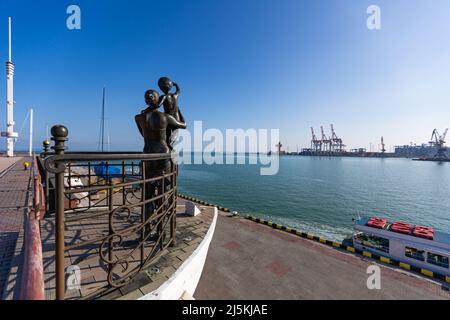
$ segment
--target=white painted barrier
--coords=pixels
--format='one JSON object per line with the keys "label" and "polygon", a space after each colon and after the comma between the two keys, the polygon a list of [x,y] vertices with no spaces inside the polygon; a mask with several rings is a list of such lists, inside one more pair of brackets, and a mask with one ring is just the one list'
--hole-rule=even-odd
{"label": "white painted barrier", "polygon": [[178,269],[172,276],[157,289],[143,296],[138,300],[179,300],[186,293],[191,296],[193,296],[201,276],[202,271],[205,263],[210,243],[212,239],[217,221],[218,211],[217,207],[214,207],[214,215],[213,220],[203,240],[190,256]]}

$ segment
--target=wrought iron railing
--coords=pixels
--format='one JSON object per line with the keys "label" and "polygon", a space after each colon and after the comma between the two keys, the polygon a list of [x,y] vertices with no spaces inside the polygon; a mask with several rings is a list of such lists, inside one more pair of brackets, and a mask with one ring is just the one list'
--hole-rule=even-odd
{"label": "wrought iron railing", "polygon": [[[54,126],[52,131],[55,153],[48,153],[48,147],[40,157],[46,207],[46,219],[54,219],[56,269],[56,299],[66,298],[66,280],[68,264],[81,266],[82,272],[93,272],[95,278],[88,291],[78,288],[75,298],[91,298],[125,286],[144,268],[153,262],[167,247],[175,244],[176,214],[176,188],[177,168],[170,154],[116,153],[102,152],[64,153],[67,130],[61,126]],[[171,169],[155,170],[156,163],[167,165]]]}

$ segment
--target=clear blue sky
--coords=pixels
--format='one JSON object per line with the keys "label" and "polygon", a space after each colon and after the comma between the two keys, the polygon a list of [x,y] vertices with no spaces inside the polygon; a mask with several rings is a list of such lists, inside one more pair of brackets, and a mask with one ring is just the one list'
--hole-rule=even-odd
{"label": "clear blue sky", "polygon": [[[144,107],[143,94],[146,89],[156,88],[157,79],[163,75],[171,76],[183,89],[180,106],[191,127],[194,120],[204,120],[204,128],[280,128],[282,142],[292,150],[298,145],[308,146],[310,138],[309,127],[334,124],[337,132],[349,147],[368,147],[370,142],[377,144],[382,134],[388,146],[428,140],[433,128],[443,129],[450,126],[450,0],[423,1],[403,0],[392,1],[372,0],[270,0],[128,1],[74,0],[43,1],[1,0],[0,5],[0,61],[7,59],[7,17],[12,16],[13,24],[15,75],[16,129],[19,130],[27,110],[31,105],[35,110],[36,147],[40,145],[45,135],[45,124],[64,123],[70,130],[70,146],[74,149],[96,149],[98,139],[102,86],[107,85],[107,129],[110,133],[111,148],[129,150],[142,148],[142,142],[134,123],[134,115]],[[372,3],[381,7],[382,30],[372,32],[366,28],[366,9]],[[72,3],[81,7],[82,30],[69,31],[66,27],[66,9]],[[5,74],[3,70],[0,74],[0,127],[5,129]],[[17,146],[25,146],[23,139]]]}

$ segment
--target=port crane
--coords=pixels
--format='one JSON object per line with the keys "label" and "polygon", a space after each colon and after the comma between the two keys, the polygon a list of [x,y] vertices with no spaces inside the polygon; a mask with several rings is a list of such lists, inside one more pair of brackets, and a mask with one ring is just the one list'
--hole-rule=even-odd
{"label": "port crane", "polygon": [[331,139],[331,146],[333,151],[340,152],[344,151],[345,144],[344,146],[342,139],[337,136],[334,130],[333,124],[331,124],[331,134],[332,132]]}
{"label": "port crane", "polygon": [[330,137],[325,134],[323,126],[320,126],[321,132],[321,136],[319,140],[316,135],[313,127],[311,127],[311,135],[312,135],[310,152],[321,153],[341,153],[345,152],[345,148],[346,146],[341,138],[339,138],[334,130],[333,124],[331,124],[331,133]]}
{"label": "port crane", "polygon": [[321,151],[322,141],[316,138],[318,137],[315,134],[313,127],[311,127],[312,138],[311,143],[311,149],[316,152]]}
{"label": "port crane", "polygon": [[323,126],[321,126],[321,134],[322,136],[321,143],[323,147],[323,151],[328,152],[326,151],[331,151],[332,142],[331,139],[328,139],[324,132]]}
{"label": "port crane", "polygon": [[445,145],[446,141],[445,140],[448,130],[448,127],[441,136],[435,128],[432,133],[430,144],[434,144],[437,148],[437,152],[433,158],[436,159],[448,159],[450,158],[446,151],[447,151],[447,147]]}
{"label": "port crane", "polygon": [[381,138],[381,152],[384,154],[386,152],[384,140],[383,135]]}

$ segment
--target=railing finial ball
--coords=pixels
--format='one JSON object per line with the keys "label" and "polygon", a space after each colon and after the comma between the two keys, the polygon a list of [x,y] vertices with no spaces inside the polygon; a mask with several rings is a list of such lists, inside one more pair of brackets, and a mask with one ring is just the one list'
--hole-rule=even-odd
{"label": "railing finial ball", "polygon": [[44,146],[49,146],[50,145],[50,141],[46,140],[44,140],[43,143]]}
{"label": "railing finial ball", "polygon": [[53,137],[59,137],[64,138],[68,136],[68,130],[65,126],[61,125],[54,125],[51,129],[51,133]]}

